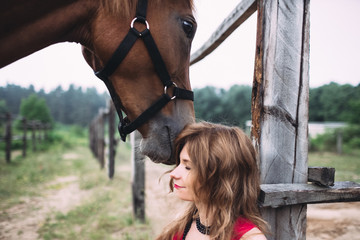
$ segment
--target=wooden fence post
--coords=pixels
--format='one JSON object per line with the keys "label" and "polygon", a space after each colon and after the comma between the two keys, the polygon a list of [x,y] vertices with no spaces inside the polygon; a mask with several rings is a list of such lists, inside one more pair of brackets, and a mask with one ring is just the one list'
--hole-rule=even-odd
{"label": "wooden fence post", "polygon": [[10,113],[6,113],[6,125],[5,134],[5,138],[6,146],[5,144],[6,159],[6,163],[10,163],[11,161],[11,152],[12,134],[12,128],[11,115]]}
{"label": "wooden fence post", "polygon": [[109,108],[108,118],[109,128],[108,132],[109,136],[109,152],[108,171],[108,175],[110,179],[112,179],[114,175],[115,156],[116,152],[115,151],[116,141],[114,136],[115,130],[115,108],[113,103],[110,99],[108,108]]}
{"label": "wooden fence post", "polygon": [[[308,119],[309,43],[309,0],[300,1],[296,0],[258,0],[258,18],[255,69],[252,100],[252,138],[259,151],[261,178],[262,184],[297,183],[306,183],[308,170],[307,163],[308,148],[307,127]],[[306,238],[306,217],[307,205],[298,205],[274,208],[267,207],[263,209],[263,216],[270,225],[273,235],[268,239],[285,240],[297,240]]]}
{"label": "wooden fence post", "polygon": [[36,127],[37,133],[38,143],[41,144],[42,143],[41,130],[41,123],[38,121],[36,121]]}
{"label": "wooden fence post", "polygon": [[23,131],[23,135],[22,142],[23,140],[22,152],[22,156],[25,157],[26,157],[27,143],[27,122],[26,118],[23,118],[22,121]]}
{"label": "wooden fence post", "polygon": [[33,121],[31,121],[30,124],[32,132],[32,148],[33,152],[36,152],[37,151],[36,144],[36,123]]}
{"label": "wooden fence post", "polygon": [[95,136],[96,136],[95,129],[95,119],[93,119],[90,124],[89,127],[89,146],[94,156],[96,156],[95,145],[95,139],[96,141]]}
{"label": "wooden fence post", "polygon": [[343,137],[343,130],[341,129],[337,129],[339,130],[335,131],[336,137],[336,147],[337,153],[338,155],[342,155]]}
{"label": "wooden fence post", "polygon": [[105,165],[105,161],[104,150],[105,146],[104,133],[104,118],[103,109],[100,109],[96,127],[97,129],[97,147],[98,161],[99,159],[101,169],[103,169]]}
{"label": "wooden fence post", "polygon": [[143,222],[145,221],[145,160],[144,162],[145,156],[140,153],[139,145],[141,138],[140,132],[136,131],[131,133],[132,155],[131,160],[132,158],[132,181],[133,211],[135,218]]}

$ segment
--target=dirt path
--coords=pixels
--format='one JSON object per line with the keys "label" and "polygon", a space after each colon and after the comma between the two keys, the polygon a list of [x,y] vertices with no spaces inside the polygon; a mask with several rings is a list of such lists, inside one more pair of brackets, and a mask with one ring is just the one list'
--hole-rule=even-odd
{"label": "dirt path", "polygon": [[[79,187],[78,178],[75,176],[67,176],[65,177],[61,177],[51,182],[44,185],[44,192],[41,193],[41,196],[31,197],[25,197],[21,199],[22,203],[15,205],[9,209],[1,210],[1,215],[6,217],[0,218],[0,239],[3,240],[22,239],[27,240],[38,239],[38,230],[42,225],[50,214],[58,212],[66,213],[80,204],[84,198],[92,194],[88,191],[82,190]],[[65,156],[65,158],[74,157],[74,154]]]}
{"label": "dirt path", "polygon": [[353,203],[341,203],[327,204],[309,205],[308,210],[307,239],[310,240],[349,240],[347,239],[356,240],[360,240],[360,202]]}
{"label": "dirt path", "polygon": [[[354,203],[346,203],[324,204],[308,205],[308,217],[307,221],[308,225],[307,230],[307,240],[360,240],[360,202]],[[168,184],[168,176],[163,177],[159,183],[159,178],[168,168],[152,163],[148,159],[146,162],[146,213],[151,223],[155,233],[158,234],[166,224],[170,222],[185,205],[171,194],[168,193],[169,189]]]}
{"label": "dirt path", "polygon": [[168,174],[161,177],[165,172],[171,168],[166,166],[152,163],[148,158],[145,163],[146,167],[146,182],[145,180],[146,186],[146,200],[145,204],[146,214],[147,218],[150,219],[150,224],[156,237],[162,230],[170,221],[174,219],[176,215],[180,210],[186,206],[184,202],[177,199],[174,195],[169,193],[169,179]]}

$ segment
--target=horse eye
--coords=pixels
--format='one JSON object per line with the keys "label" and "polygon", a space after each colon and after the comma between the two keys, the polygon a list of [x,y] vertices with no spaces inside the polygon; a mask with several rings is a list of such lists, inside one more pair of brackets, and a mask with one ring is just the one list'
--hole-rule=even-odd
{"label": "horse eye", "polygon": [[193,23],[190,22],[186,20],[184,20],[182,21],[182,25],[184,32],[185,32],[187,37],[190,38],[194,37],[193,36],[194,30],[193,32],[194,28]]}

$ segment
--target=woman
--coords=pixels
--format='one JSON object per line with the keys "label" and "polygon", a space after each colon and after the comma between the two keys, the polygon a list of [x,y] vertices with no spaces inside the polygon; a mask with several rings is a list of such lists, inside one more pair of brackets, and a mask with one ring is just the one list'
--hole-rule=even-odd
{"label": "woman", "polygon": [[175,191],[179,198],[191,203],[183,215],[167,227],[157,240],[194,240],[209,239],[232,240],[262,240],[266,239],[262,232],[266,232],[266,223],[261,218],[257,202],[260,187],[259,182],[259,174],[256,159],[256,153],[249,138],[238,127],[229,127],[217,124],[205,123],[196,123],[186,127],[177,138],[175,144],[177,167],[170,172],[170,185],[171,191]]}

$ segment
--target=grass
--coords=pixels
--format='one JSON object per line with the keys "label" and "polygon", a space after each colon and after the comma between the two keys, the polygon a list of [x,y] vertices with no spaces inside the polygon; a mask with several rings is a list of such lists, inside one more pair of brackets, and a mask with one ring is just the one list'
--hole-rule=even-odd
{"label": "grass", "polygon": [[[61,176],[76,176],[80,189],[90,192],[81,204],[67,212],[50,212],[45,218],[44,222],[40,223],[40,227],[38,231],[39,238],[47,240],[54,239],[110,239],[146,240],[152,238],[152,231],[148,222],[142,223],[133,220],[130,177],[130,146],[120,143],[117,150],[116,163],[116,172],[113,180],[108,179],[106,170],[100,170],[98,162],[92,155],[88,147],[86,136],[76,136],[65,129],[61,129],[57,132],[53,133],[56,144],[51,145],[46,151],[39,151],[35,153],[29,152],[28,156],[24,159],[20,156],[13,159],[10,165],[0,159],[0,221],[5,221],[9,216],[5,210],[17,204],[23,203],[25,198],[31,198],[35,196],[41,196],[47,190],[60,190],[66,187],[66,183],[56,182],[50,185],[48,184]],[[18,232],[20,239],[23,232]]]}
{"label": "grass", "polygon": [[360,183],[360,150],[355,150],[350,154],[338,155],[333,153],[325,152],[313,152],[309,153],[309,166],[326,167],[331,167],[335,168],[335,181],[352,181]]}

